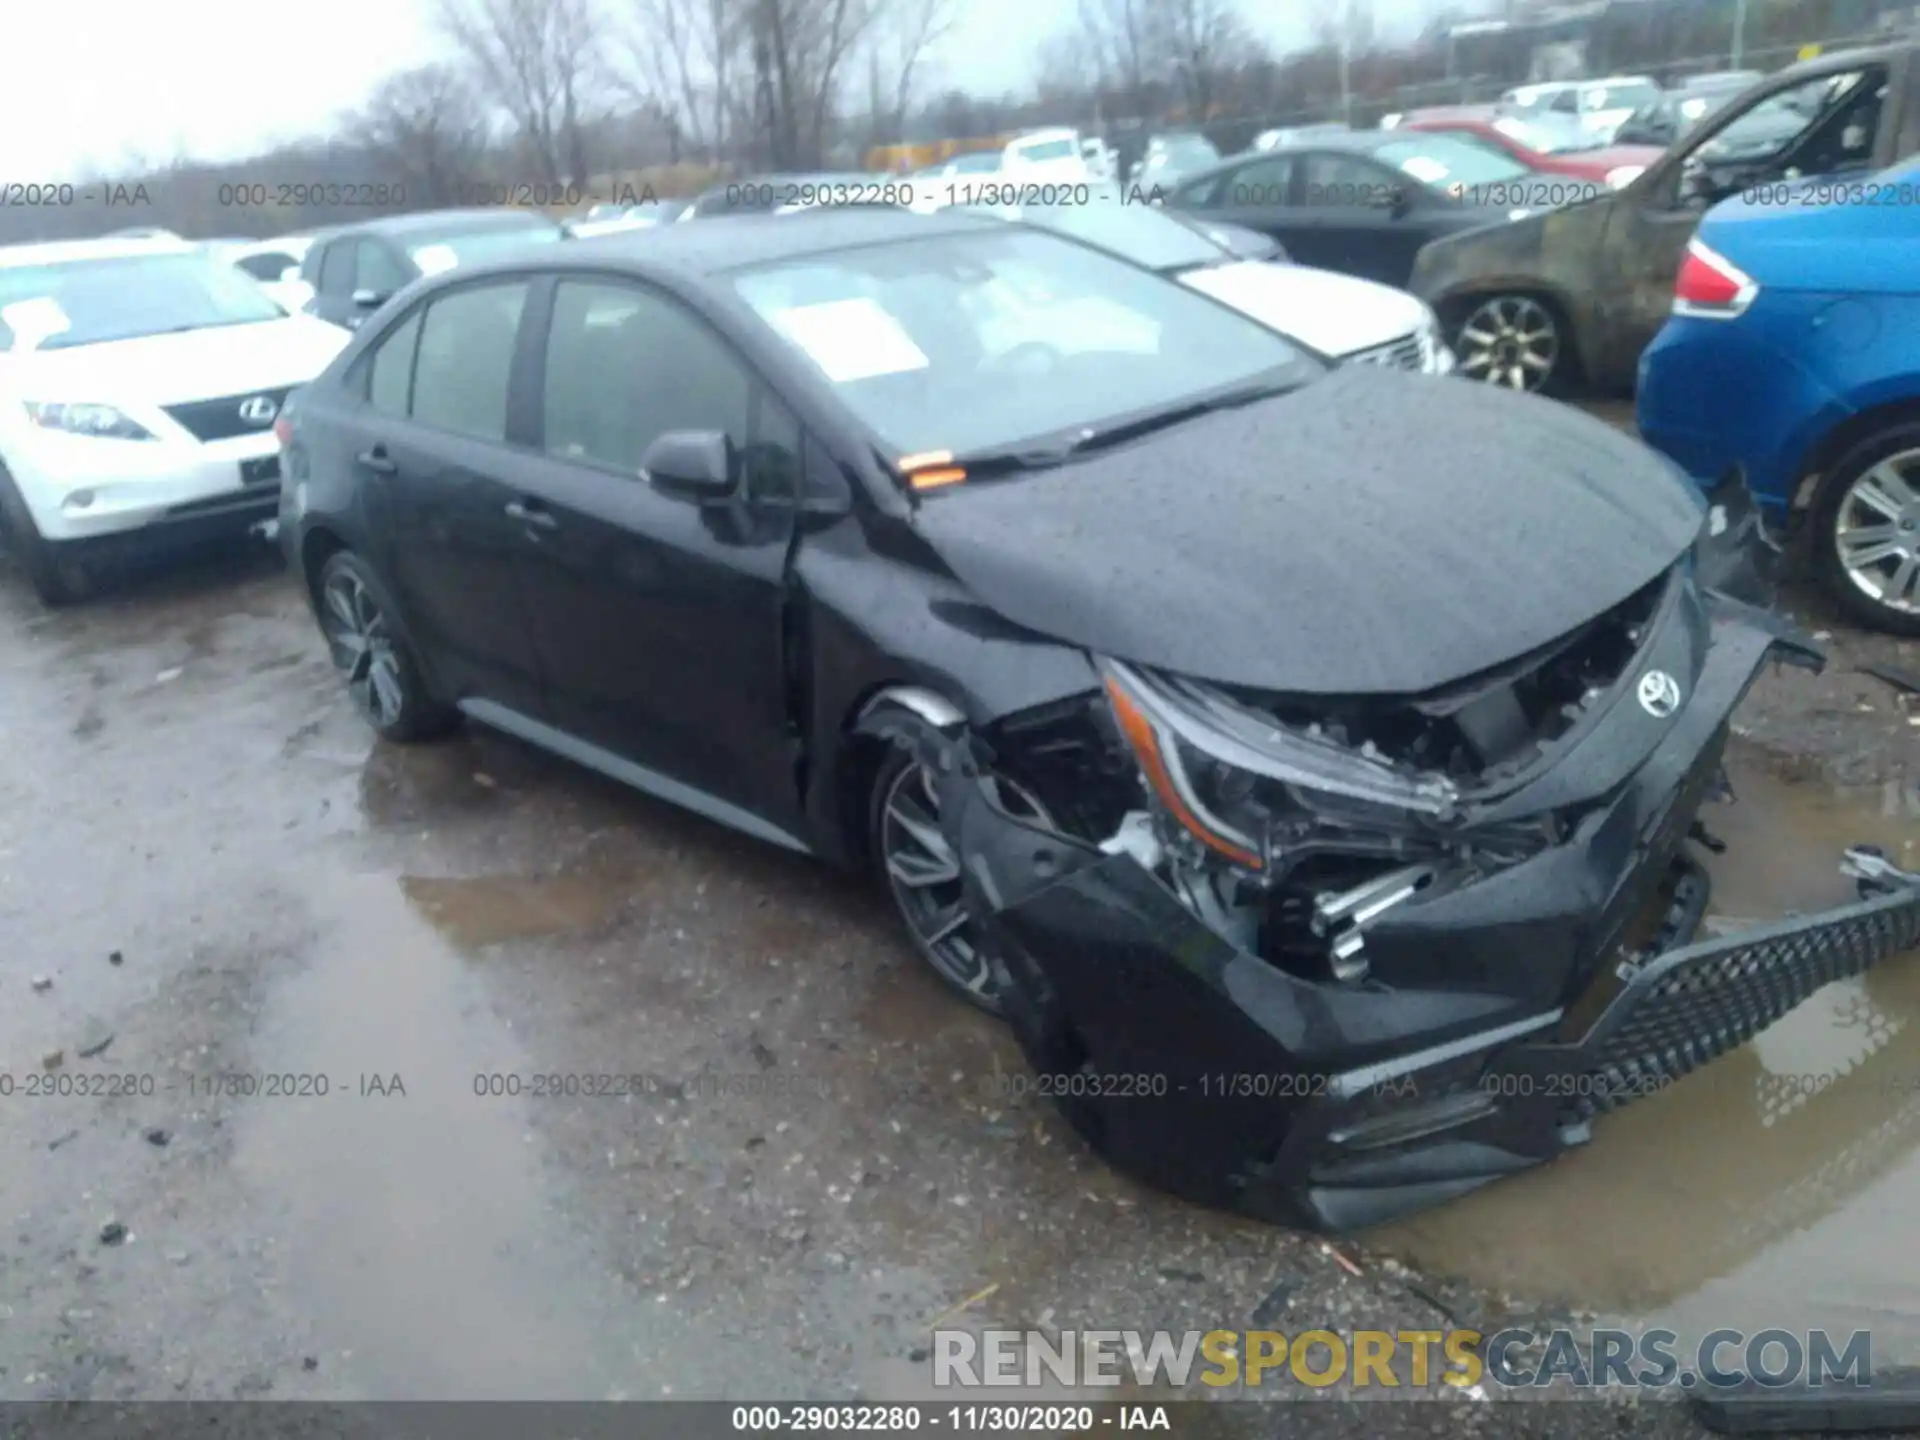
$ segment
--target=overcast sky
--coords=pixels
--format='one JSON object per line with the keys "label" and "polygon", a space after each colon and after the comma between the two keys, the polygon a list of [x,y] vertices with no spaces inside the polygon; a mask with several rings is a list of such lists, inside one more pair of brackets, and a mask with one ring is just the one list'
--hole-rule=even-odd
{"label": "overcast sky", "polygon": [[[386,73],[436,57],[440,45],[428,20],[430,0],[330,0],[324,7],[263,5],[257,0],[173,0],[165,5],[129,0],[11,0],[5,22],[8,75],[0,90],[0,184],[67,179],[83,167],[122,173],[139,157],[162,162],[179,153],[207,159],[240,158],[287,139],[323,132]],[[1075,0],[963,0],[960,20],[932,58],[928,81],[988,94],[1024,89],[1033,79],[1036,50],[1044,39],[1073,20]],[[1300,43],[1304,22],[1298,0],[1242,0],[1256,28],[1279,49]],[[1373,0],[1379,27],[1397,30],[1416,23],[1425,0]]]}

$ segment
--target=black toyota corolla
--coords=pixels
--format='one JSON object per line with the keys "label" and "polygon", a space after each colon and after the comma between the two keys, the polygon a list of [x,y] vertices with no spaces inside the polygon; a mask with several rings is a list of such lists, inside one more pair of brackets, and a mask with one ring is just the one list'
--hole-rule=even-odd
{"label": "black toyota corolla", "polygon": [[1443,1199],[1583,1142],[1595,1115],[1666,1084],[1770,1024],[1816,989],[1920,940],[1920,879],[1857,853],[1860,904],[1733,937],[1692,943],[1706,900],[1698,811],[1719,793],[1728,717],[1767,661],[1819,665],[1820,653],[1778,621],[1704,583],[1724,525],[1664,460],[1600,423],[1539,399],[1324,361],[1206,297],[1068,239],[990,219],[865,211],[667,227],[556,248],[418,283],[375,317],[286,415],[282,535],[353,698],[382,736],[412,741],[470,717],[772,842],[881,876],[924,959],[954,990],[1007,1019],[1073,1124],[1111,1162],[1182,1195],[1291,1223],[1344,1230]]}

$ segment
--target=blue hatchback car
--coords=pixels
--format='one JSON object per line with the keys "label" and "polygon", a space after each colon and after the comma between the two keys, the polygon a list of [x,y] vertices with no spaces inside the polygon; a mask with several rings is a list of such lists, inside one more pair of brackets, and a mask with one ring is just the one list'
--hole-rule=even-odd
{"label": "blue hatchback car", "polygon": [[1639,362],[1637,420],[1643,437],[1709,487],[1740,476],[1777,529],[1803,519],[1817,572],[1849,615],[1870,627],[1920,636],[1920,160],[1911,160],[1868,179],[1791,182],[1760,187],[1707,213],[1677,276],[1672,316]]}

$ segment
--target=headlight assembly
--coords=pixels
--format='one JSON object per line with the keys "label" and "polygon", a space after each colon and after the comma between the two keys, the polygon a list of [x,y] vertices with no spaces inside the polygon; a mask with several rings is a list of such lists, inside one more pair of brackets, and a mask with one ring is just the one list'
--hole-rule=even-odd
{"label": "headlight assembly", "polygon": [[1166,816],[1208,849],[1249,870],[1267,871],[1291,848],[1306,846],[1329,829],[1372,840],[1383,855],[1398,851],[1398,838],[1422,824],[1444,827],[1458,816],[1458,788],[1440,776],[1408,773],[1367,745],[1355,750],[1335,741],[1297,732],[1211,688],[1104,659],[1099,664],[1112,715]]}
{"label": "headlight assembly", "polygon": [[109,438],[125,440],[152,440],[156,438],[150,431],[111,405],[79,402],[28,402],[24,406],[30,420],[39,427],[95,438]]}

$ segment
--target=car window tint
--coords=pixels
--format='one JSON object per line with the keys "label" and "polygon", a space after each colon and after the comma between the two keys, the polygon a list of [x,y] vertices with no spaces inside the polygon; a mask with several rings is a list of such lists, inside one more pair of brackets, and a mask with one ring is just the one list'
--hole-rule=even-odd
{"label": "car window tint", "polygon": [[317,289],[330,296],[349,296],[354,289],[355,247],[353,242],[339,241],[327,246],[324,252]]}
{"label": "car window tint", "polygon": [[709,327],[677,303],[636,286],[564,280],[556,288],[547,355],[543,404],[545,449],[558,457],[593,461],[637,475],[646,449],[656,437],[671,430],[719,430],[743,451],[748,442],[748,404],[753,385],[747,371]]}
{"label": "car window tint", "polygon": [[1214,197],[1214,204],[1235,207],[1259,207],[1291,205],[1289,189],[1295,161],[1290,156],[1259,160],[1237,169],[1222,185]]}
{"label": "car window tint", "polygon": [[374,409],[390,415],[405,416],[409,410],[415,356],[421,329],[421,313],[417,312],[380,342],[372,357],[368,387],[368,401]]}
{"label": "car window tint", "polygon": [[362,239],[359,243],[359,254],[355,285],[355,289],[370,290],[381,296],[389,296],[401,289],[412,277],[385,245],[371,239]]}
{"label": "car window tint", "polygon": [[423,424],[483,439],[502,440],[505,435],[510,371],[519,322],[528,290],[525,281],[458,289],[432,302],[426,311],[419,339],[411,409],[412,417]]}
{"label": "car window tint", "polygon": [[1550,110],[1567,113],[1577,113],[1579,109],[1579,98],[1577,92],[1569,89],[1561,91],[1554,95],[1548,106]]}
{"label": "car window tint", "polygon": [[1870,160],[1881,117],[1887,73],[1878,66],[1834,76],[1818,77],[1773,95],[1736,117],[1701,147],[1701,158],[1710,161],[1762,161],[1798,149],[1818,132],[1818,139],[1807,154],[1796,153],[1794,160],[1805,174],[1853,167]]}
{"label": "car window tint", "polygon": [[1381,204],[1404,187],[1388,172],[1354,156],[1320,153],[1303,158],[1304,204],[1311,207],[1365,207]]}

